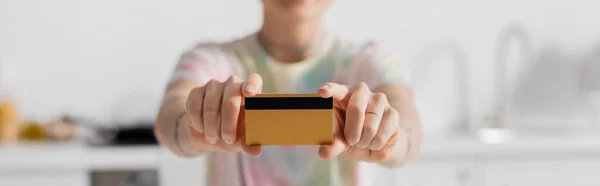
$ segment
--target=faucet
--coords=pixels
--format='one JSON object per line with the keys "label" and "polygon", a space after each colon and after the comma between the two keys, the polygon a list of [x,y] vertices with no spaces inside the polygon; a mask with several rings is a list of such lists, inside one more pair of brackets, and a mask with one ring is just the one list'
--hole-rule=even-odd
{"label": "faucet", "polygon": [[529,62],[533,61],[533,56],[535,56],[535,52],[533,48],[531,39],[525,27],[521,24],[512,24],[502,31],[497,39],[496,52],[494,57],[495,69],[494,85],[496,94],[496,96],[493,113],[491,117],[491,126],[486,127],[507,129],[508,127],[506,121],[509,116],[509,109],[511,106],[511,91],[508,73],[508,63],[506,58],[508,54],[510,43],[514,40],[519,41],[524,50],[521,57],[523,61]]}
{"label": "faucet", "polygon": [[427,71],[434,61],[433,58],[443,56],[448,56],[452,58],[452,62],[455,64],[454,73],[457,86],[458,104],[459,102],[458,108],[460,111],[460,119],[456,122],[455,126],[457,126],[453,132],[467,132],[471,129],[470,114],[470,83],[469,85],[470,70],[468,64],[468,58],[464,48],[460,43],[453,41],[447,41],[439,43],[433,47],[423,52],[420,60],[423,64],[416,74],[420,75],[416,79],[427,77],[428,71]]}

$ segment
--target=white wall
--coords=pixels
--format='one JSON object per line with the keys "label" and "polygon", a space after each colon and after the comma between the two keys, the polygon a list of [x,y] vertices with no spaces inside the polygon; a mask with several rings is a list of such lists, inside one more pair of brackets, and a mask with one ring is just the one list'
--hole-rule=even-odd
{"label": "white wall", "polygon": [[[260,1],[247,1],[183,0],[179,1],[117,0],[92,1],[64,0],[45,1],[41,0],[0,0],[0,61],[11,69],[12,90],[18,99],[21,113],[25,118],[51,119],[64,112],[84,115],[102,120],[113,120],[116,114],[132,119],[138,117],[153,117],[164,84],[175,61],[181,52],[198,41],[223,40],[249,33],[260,25]],[[423,56],[431,48],[445,44],[462,46],[466,55],[472,79],[471,98],[474,115],[483,115],[490,110],[492,91],[491,81],[496,38],[502,28],[513,22],[520,22],[528,27],[534,47],[538,49],[551,44],[557,47],[570,59],[575,59],[600,40],[600,1],[594,0],[417,0],[369,0],[338,0],[326,17],[326,25],[333,32],[352,39],[373,38],[403,53],[419,77],[419,64],[426,63]],[[417,90],[427,127],[433,130],[456,116],[453,76],[453,65],[450,57],[426,55],[436,62],[429,72],[430,77],[422,79]],[[117,102],[127,100],[129,106],[117,106]],[[510,55],[511,63],[520,63],[514,55]]]}

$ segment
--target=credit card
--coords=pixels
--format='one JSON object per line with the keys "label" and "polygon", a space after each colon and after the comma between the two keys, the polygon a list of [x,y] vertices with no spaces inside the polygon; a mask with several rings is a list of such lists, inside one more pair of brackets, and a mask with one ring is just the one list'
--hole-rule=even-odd
{"label": "credit card", "polygon": [[334,118],[332,98],[323,98],[316,94],[260,94],[253,97],[249,97],[245,98],[245,125],[246,143],[249,145],[281,146],[304,145],[327,145],[332,143],[333,139],[333,124]]}

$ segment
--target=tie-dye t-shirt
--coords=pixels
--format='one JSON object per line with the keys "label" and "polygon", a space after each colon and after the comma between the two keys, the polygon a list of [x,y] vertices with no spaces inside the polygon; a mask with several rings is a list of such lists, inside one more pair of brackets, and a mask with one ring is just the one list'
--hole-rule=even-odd
{"label": "tie-dye t-shirt", "polygon": [[[226,43],[206,43],[200,44],[184,54],[178,64],[171,80],[183,79],[194,80],[203,84],[212,79],[224,81],[231,75],[236,75],[243,78],[249,73],[259,73],[263,79],[262,93],[316,93],[318,88],[322,83],[330,81],[350,86],[363,82],[367,83],[371,88],[383,83],[405,84],[406,78],[405,64],[394,55],[385,55],[373,42],[349,42],[330,36],[326,37],[319,49],[314,55],[300,62],[294,63],[280,63],[271,58],[259,43],[255,34]],[[253,157],[240,153],[213,152],[207,155],[208,167],[207,184],[212,186],[359,186],[358,163],[337,158],[330,160],[321,160],[318,155],[318,146],[269,146],[264,148],[261,157]]]}

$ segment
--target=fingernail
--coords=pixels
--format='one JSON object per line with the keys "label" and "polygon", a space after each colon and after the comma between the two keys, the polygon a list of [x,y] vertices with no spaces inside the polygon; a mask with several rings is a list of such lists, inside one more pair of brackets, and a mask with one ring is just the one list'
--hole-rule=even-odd
{"label": "fingernail", "polygon": [[223,141],[228,144],[233,144],[233,140],[229,138],[224,138]]}
{"label": "fingernail", "polygon": [[207,138],[207,141],[211,144],[216,144],[217,143],[217,139],[215,138]]}
{"label": "fingernail", "polygon": [[325,85],[324,85],[320,87],[319,90],[329,90],[329,86]]}
{"label": "fingernail", "polygon": [[353,147],[359,142],[348,142],[348,145],[352,147]]}
{"label": "fingernail", "polygon": [[245,91],[247,91],[253,93],[257,90],[256,89],[253,85],[248,85],[245,87]]}

